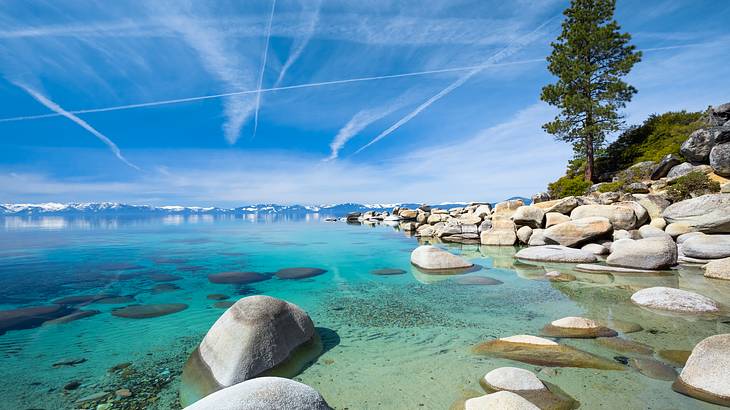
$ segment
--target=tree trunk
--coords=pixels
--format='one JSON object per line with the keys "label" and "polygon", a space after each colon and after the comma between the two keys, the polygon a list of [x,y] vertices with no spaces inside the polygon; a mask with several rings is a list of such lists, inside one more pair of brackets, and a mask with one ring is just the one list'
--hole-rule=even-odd
{"label": "tree trunk", "polygon": [[589,134],[585,137],[586,149],[586,157],[585,176],[585,180],[588,181],[593,182],[595,177],[594,172],[594,151],[593,136]]}

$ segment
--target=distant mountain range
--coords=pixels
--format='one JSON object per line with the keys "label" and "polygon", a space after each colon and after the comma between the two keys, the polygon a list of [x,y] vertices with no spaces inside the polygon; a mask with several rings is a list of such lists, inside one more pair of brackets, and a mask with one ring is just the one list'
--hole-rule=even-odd
{"label": "distant mountain range", "polygon": [[[225,214],[236,215],[257,214],[272,215],[279,214],[286,215],[323,214],[335,216],[343,216],[351,212],[380,211],[390,211],[396,206],[411,208],[417,208],[420,204],[411,203],[399,204],[368,204],[348,203],[312,206],[296,205],[263,204],[249,205],[233,208],[135,205],[121,203],[101,202],[99,203],[65,203],[13,204],[0,204],[0,216],[31,216],[54,215],[85,216],[83,215],[114,216],[171,215],[188,215],[205,214],[214,215]],[[466,205],[466,203],[444,203],[440,204],[432,204],[432,206],[446,209]],[[518,198],[524,200],[530,202],[525,198]]]}

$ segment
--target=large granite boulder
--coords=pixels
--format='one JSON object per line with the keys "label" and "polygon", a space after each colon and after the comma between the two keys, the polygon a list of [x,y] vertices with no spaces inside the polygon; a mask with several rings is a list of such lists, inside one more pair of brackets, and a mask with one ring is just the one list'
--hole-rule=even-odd
{"label": "large granite boulder", "polygon": [[512,200],[507,200],[496,204],[493,210],[493,214],[500,215],[506,217],[510,217],[519,207],[524,206],[524,201],[520,199],[516,199]]}
{"label": "large granite boulder", "polygon": [[591,263],[597,261],[596,256],[592,253],[581,250],[558,245],[546,245],[544,246],[535,246],[522,249],[515,254],[515,258],[524,260],[553,263]]}
{"label": "large granite boulder", "polygon": [[681,373],[672,386],[674,390],[695,398],[724,406],[730,407],[730,334],[721,334],[706,338],[695,346]]}
{"label": "large granite boulder", "polygon": [[674,167],[682,163],[682,161],[676,156],[672,154],[669,154],[662,158],[662,159],[651,174],[651,180],[657,180],[661,178],[666,177],[670,170]]}
{"label": "large granite boulder", "polygon": [[677,244],[669,237],[650,237],[643,239],[636,240],[628,239],[622,239],[614,242],[611,247],[611,254],[607,257],[606,262],[609,265],[629,268],[646,269],[654,269],[658,270],[667,268],[676,265],[678,256]]}
{"label": "large granite boulder", "polygon": [[721,127],[702,128],[692,133],[686,141],[682,145],[679,152],[688,160],[693,163],[700,164],[705,164],[709,162],[709,156],[712,149],[716,144],[722,143],[730,141],[730,127],[719,126]]}
{"label": "large granite boulder", "polygon": [[541,228],[543,224],[543,221],[545,213],[541,208],[534,206],[522,206],[517,208],[511,218],[516,225],[527,226],[531,228]]}
{"label": "large granite boulder", "polygon": [[729,126],[728,122],[730,122],[730,103],[726,103],[717,106],[711,107],[703,116],[702,120],[710,126],[718,126],[722,125]]}
{"label": "large granite boulder", "polygon": [[720,311],[717,303],[711,299],[696,293],[674,288],[662,287],[652,287],[637,291],[631,297],[632,302],[638,305],[653,309],[671,311],[683,313],[712,313]]}
{"label": "large granite boulder", "polygon": [[582,205],[574,209],[571,213],[570,217],[573,220],[591,217],[603,217],[608,219],[611,223],[614,229],[624,229],[628,230],[636,228],[637,222],[637,218],[632,207],[612,205]]}
{"label": "large granite boulder", "polygon": [[291,303],[268,296],[258,295],[240,299],[222,314],[210,329],[196,350],[192,353],[183,370],[180,399],[183,405],[189,404],[213,392],[259,376],[271,370],[285,365],[289,366],[293,376],[305,365],[321,353],[322,346],[312,321],[305,311]]}
{"label": "large granite boulder", "polygon": [[575,208],[580,205],[582,205],[582,201],[577,198],[573,196],[569,196],[561,199],[538,204],[534,205],[543,208],[546,213],[551,212],[555,212],[568,215]]}
{"label": "large granite boulder", "polygon": [[724,144],[719,144],[713,147],[710,153],[709,159],[710,165],[716,174],[725,177],[730,177],[730,143],[722,143]]}
{"label": "large granite boulder", "polygon": [[522,226],[517,230],[516,234],[520,242],[524,244],[528,244],[533,231],[532,227],[526,226]]}
{"label": "large granite boulder", "polygon": [[528,243],[529,246],[538,246],[547,245],[544,235],[544,229],[533,229],[530,237]]}
{"label": "large granite boulder", "polygon": [[730,194],[721,194],[708,194],[675,203],[666,208],[662,214],[665,220],[669,223],[684,223],[693,230],[708,233],[730,233]]}
{"label": "large granite boulder", "polygon": [[[603,236],[611,232],[612,226],[608,218],[600,217],[587,217],[579,219],[575,219],[552,226],[542,232],[546,242],[555,243],[564,246],[577,246]],[[633,215],[633,211],[629,210]]]}
{"label": "large granite boulder", "polygon": [[717,259],[730,257],[730,235],[693,235],[682,242],[681,247],[682,254],[685,256],[698,259]]}
{"label": "large granite boulder", "polygon": [[500,218],[496,218],[492,220],[492,225],[491,229],[481,232],[480,239],[481,244],[485,245],[504,246],[512,246],[517,242],[516,227],[514,222],[508,219]]}
{"label": "large granite boulder", "polygon": [[266,409],[279,410],[289,409],[306,410],[331,410],[331,408],[317,391],[306,385],[289,379],[278,377],[261,377],[239,383],[216,392],[204,398],[185,408],[185,410],[262,410]]}
{"label": "large granite boulder", "polygon": [[460,256],[455,255],[436,247],[429,245],[422,245],[415,249],[411,254],[411,263],[417,267],[425,270],[442,271],[464,269],[472,267],[473,264]]}
{"label": "large granite boulder", "polygon": [[666,221],[663,220],[662,213],[670,204],[670,202],[660,195],[648,194],[644,195],[636,194],[632,195],[633,199],[647,211],[651,221],[661,220],[666,225]]}

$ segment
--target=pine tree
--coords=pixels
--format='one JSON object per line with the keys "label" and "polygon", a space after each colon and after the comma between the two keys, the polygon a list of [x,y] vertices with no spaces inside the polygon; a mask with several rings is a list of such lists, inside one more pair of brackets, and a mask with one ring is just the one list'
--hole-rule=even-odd
{"label": "pine tree", "polygon": [[572,143],[577,157],[585,159],[585,177],[589,182],[595,179],[594,159],[596,151],[602,146],[608,133],[618,131],[623,123],[620,111],[638,90],[621,80],[641,58],[641,52],[635,51],[635,46],[629,44],[631,37],[628,33],[621,33],[619,24],[614,20],[615,0],[572,0],[570,7],[564,11],[565,18],[560,36],[552,43],[553,51],[547,59],[549,71],[558,78],[557,82],[543,87],[540,99],[559,108],[560,112],[553,121],[543,125],[543,129],[559,140]]}

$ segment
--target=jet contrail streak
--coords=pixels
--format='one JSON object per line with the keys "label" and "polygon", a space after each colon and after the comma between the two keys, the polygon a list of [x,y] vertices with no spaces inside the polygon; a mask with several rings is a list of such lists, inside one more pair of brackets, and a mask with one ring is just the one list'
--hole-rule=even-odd
{"label": "jet contrail streak", "polygon": [[408,122],[437,101],[465,83],[475,75],[481,72],[488,66],[510,56],[526,45],[533,41],[536,34],[540,32],[543,28],[559,16],[554,16],[543,23],[531,32],[512,43],[491,56],[480,66],[469,71],[420,105],[415,109],[399,120],[394,124],[382,132],[365,145],[356,151],[353,155],[357,154],[389,135]]}
{"label": "jet contrail streak", "polygon": [[127,165],[137,170],[141,169],[130,162],[122,155],[121,151],[113,141],[84,121],[73,114],[65,110],[60,106],[35,90],[21,83],[15,83],[15,85],[22,89],[47,108],[72,121],[86,130],[96,137],[109,147],[116,157]]}
{"label": "jet contrail streak", "polygon": [[[142,108],[191,102],[222,98],[237,95],[254,94],[258,92],[270,92],[326,86],[362,82],[421,76],[435,74],[468,71],[480,68],[484,68],[517,65],[530,64],[541,62],[545,62],[545,58],[515,61],[507,63],[492,64],[457,67],[386,75],[326,81],[268,88],[264,89],[237,91],[218,94],[207,95],[140,103],[70,111],[71,114],[83,114]],[[0,118],[0,122],[10,122],[48,118],[61,116],[61,114],[46,114]]]}
{"label": "jet contrail streak", "polygon": [[269,45],[271,35],[271,31],[275,10],[276,0],[272,0],[272,6],[270,16],[267,27],[265,46],[258,80],[257,90],[255,103],[254,124],[254,128],[252,136],[252,139],[255,138],[258,126],[258,121],[261,98],[261,88],[263,84],[263,80],[265,68],[267,62]]}

